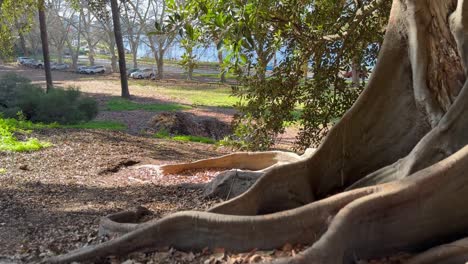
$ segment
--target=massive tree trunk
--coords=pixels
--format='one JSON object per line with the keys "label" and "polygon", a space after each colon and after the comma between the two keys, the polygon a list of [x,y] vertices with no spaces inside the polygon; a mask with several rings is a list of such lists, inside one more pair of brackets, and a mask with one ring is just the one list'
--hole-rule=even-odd
{"label": "massive tree trunk", "polygon": [[[301,158],[294,158],[285,164],[282,158],[269,158],[263,176],[244,194],[216,206],[207,212],[181,212],[162,219],[139,224],[133,222],[142,214],[142,210],[111,215],[102,219],[102,231],[122,235],[117,238],[99,245],[85,248],[48,260],[52,262],[64,262],[83,260],[168,245],[181,249],[201,249],[205,247],[221,247],[234,251],[277,248],[286,243],[300,243],[312,245],[306,251],[291,258],[278,260],[278,263],[353,263],[357,260],[391,255],[402,251],[423,252],[409,262],[414,264],[429,263],[465,263],[468,259],[467,239],[462,239],[468,235],[468,208],[465,204],[468,197],[468,114],[468,83],[465,78],[468,71],[468,0],[394,0],[384,44],[377,64],[366,89],[355,104],[333,129],[318,150]],[[233,161],[231,165],[255,170],[260,168],[247,166],[239,159],[250,160],[243,157]]]}

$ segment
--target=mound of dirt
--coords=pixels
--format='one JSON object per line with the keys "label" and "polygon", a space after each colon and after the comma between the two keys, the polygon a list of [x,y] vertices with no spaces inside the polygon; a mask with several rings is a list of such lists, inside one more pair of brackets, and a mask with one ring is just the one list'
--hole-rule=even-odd
{"label": "mound of dirt", "polygon": [[191,113],[181,112],[161,112],[154,116],[148,123],[148,131],[152,133],[157,133],[162,131],[166,131],[172,135],[186,135],[207,137],[218,140],[222,139],[232,133],[232,129],[230,125],[213,117],[202,116],[198,116]]}

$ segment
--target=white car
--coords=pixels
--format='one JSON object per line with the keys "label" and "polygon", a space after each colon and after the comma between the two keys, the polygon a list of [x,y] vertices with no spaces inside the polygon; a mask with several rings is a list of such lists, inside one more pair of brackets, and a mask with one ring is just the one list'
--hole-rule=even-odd
{"label": "white car", "polygon": [[17,59],[17,63],[22,65],[29,61],[31,61],[34,59],[27,57],[18,57]]}
{"label": "white car", "polygon": [[39,60],[29,60],[24,63],[24,65],[25,65],[29,67],[36,68],[40,68],[40,69],[44,68],[44,64],[43,61]]}
{"label": "white car", "polygon": [[135,79],[153,78],[154,77],[154,73],[152,69],[146,68],[148,69],[142,69],[138,71],[131,73],[130,76],[131,77]]}
{"label": "white car", "polygon": [[51,65],[51,69],[54,70],[64,70],[69,68],[69,65],[64,63],[52,63]]}
{"label": "white car", "polygon": [[88,67],[83,68],[85,69],[80,70],[80,73],[91,74],[102,73],[100,74],[105,73],[105,67],[103,66],[92,66]]}

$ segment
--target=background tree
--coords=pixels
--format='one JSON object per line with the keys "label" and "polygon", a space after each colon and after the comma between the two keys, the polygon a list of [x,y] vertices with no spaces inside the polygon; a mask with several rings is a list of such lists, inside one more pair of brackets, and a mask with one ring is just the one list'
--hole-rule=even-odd
{"label": "background tree", "polygon": [[180,2],[172,0],[167,2],[169,16],[167,18],[162,24],[158,22],[155,23],[156,30],[155,35],[162,35],[177,32],[180,38],[179,43],[184,52],[179,63],[183,67],[187,73],[187,79],[190,80],[193,78],[193,72],[197,65],[197,56],[193,51],[202,44],[203,30],[200,23],[197,4],[196,2]]}
{"label": "background tree", "polygon": [[82,14],[83,34],[87,44],[88,48],[88,58],[90,65],[94,65],[95,63],[95,58],[96,48],[97,44],[101,41],[101,37],[97,33],[97,31],[94,25],[96,21],[96,19],[92,13],[89,9],[83,9],[82,7]]}
{"label": "background tree", "polygon": [[126,38],[130,48],[131,54],[132,52],[133,67],[136,68],[138,67],[138,50],[140,46],[141,41],[141,37],[145,35],[145,30],[147,29],[146,22],[150,13],[151,5],[151,1],[136,0],[126,4],[122,6],[124,10],[122,18],[124,27],[124,32],[126,32]]}
{"label": "background tree", "polygon": [[46,92],[48,92],[53,86],[52,81],[52,77],[50,65],[50,60],[49,47],[47,29],[46,15],[45,12],[46,12],[45,8],[46,8],[44,0],[38,0],[37,4],[38,10],[39,24],[41,36],[42,50],[43,57],[44,63],[44,68],[46,80]]}
{"label": "background tree", "polygon": [[[151,18],[147,24],[147,38],[143,42],[151,49],[154,58],[156,62],[157,68],[156,79],[164,79],[164,57],[167,51],[173,44],[177,36],[177,32],[173,30],[171,24],[165,24],[166,19],[168,19],[167,14],[167,9],[166,0],[162,0],[158,1],[151,1]],[[155,26],[157,30],[157,34],[155,34],[154,30]]]}
{"label": "background tree", "polygon": [[116,44],[118,52],[119,60],[119,66],[121,85],[121,96],[124,98],[130,98],[126,69],[125,55],[125,51],[121,29],[120,20],[120,12],[119,7],[118,0],[111,0],[111,9],[113,25]]}

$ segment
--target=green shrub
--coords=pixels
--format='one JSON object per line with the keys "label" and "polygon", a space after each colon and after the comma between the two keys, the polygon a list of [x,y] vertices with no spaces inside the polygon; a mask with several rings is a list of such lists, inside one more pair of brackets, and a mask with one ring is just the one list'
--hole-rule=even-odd
{"label": "green shrub", "polygon": [[32,84],[30,80],[24,78],[17,75],[6,75],[0,79],[0,111],[6,118],[15,118],[18,112],[22,112],[25,118],[34,122],[39,122],[50,123],[57,122],[61,124],[75,124],[84,121],[88,121],[92,119],[97,115],[98,109],[97,102],[90,98],[83,97],[80,91],[75,88],[62,89],[56,88],[50,89],[47,94],[38,86]]}

